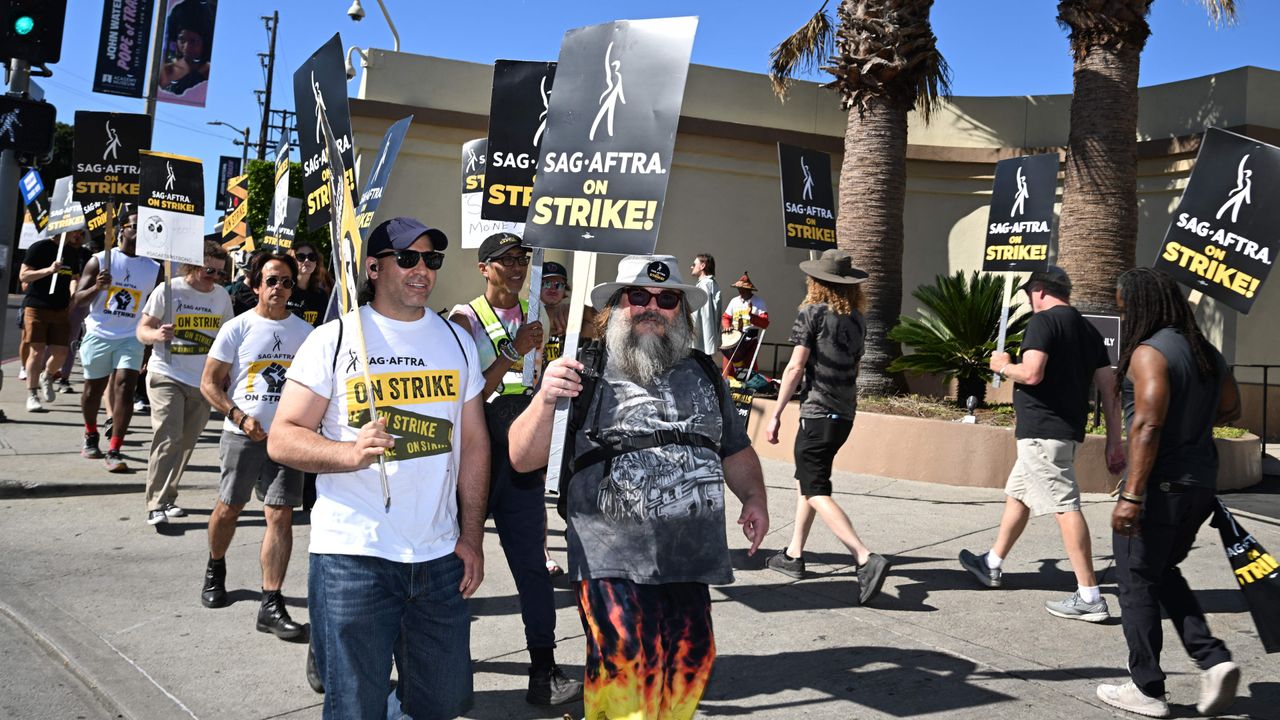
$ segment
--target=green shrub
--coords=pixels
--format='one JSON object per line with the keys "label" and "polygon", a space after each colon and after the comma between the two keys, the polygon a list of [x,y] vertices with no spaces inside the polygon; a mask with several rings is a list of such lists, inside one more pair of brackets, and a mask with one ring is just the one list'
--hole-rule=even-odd
{"label": "green shrub", "polygon": [[[246,220],[251,236],[258,239],[264,237],[272,206],[274,191],[274,161],[250,160],[248,167],[248,196],[249,208],[246,214]],[[330,241],[328,226],[312,230],[308,228],[305,203],[299,218],[294,243],[300,243],[306,241],[316,246],[325,256],[327,262],[331,263]],[[302,177],[302,169],[300,163],[290,162],[289,189],[289,196],[303,198]]]}

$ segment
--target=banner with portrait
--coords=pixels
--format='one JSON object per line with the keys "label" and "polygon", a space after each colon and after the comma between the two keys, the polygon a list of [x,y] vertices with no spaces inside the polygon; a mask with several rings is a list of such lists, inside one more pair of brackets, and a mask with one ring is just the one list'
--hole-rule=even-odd
{"label": "banner with portrait", "polygon": [[482,219],[524,223],[527,215],[542,136],[545,134],[550,96],[557,63],[497,60],[495,64],[490,108],[485,193],[481,213]]}
{"label": "banner with portrait", "polygon": [[204,200],[202,163],[198,159],[165,153],[144,151],[140,154],[141,170],[141,192],[138,210],[137,254],[157,260],[198,265],[204,263]]}
{"label": "banner with portrait", "polygon": [[783,207],[785,247],[822,251],[836,246],[836,211],[831,176],[831,157],[828,153],[778,142],[778,149]]}
{"label": "banner with portrait", "polygon": [[1057,186],[1058,158],[1056,152],[1001,160],[996,165],[982,267],[983,272],[1033,272],[1047,269],[1049,262],[1049,249],[1052,237]]}
{"label": "banner with portrait", "polygon": [[510,232],[523,237],[525,226],[523,222],[508,222],[482,219],[482,207],[485,187],[487,158],[487,138],[479,138],[467,142],[462,146],[461,165],[461,226],[462,234],[460,248],[465,249],[477,249],[488,236],[501,232]]}
{"label": "banner with portrait", "polygon": [[144,94],[154,4],[154,0],[106,0],[104,4],[93,84],[93,92],[139,98]]}
{"label": "banner with portrait", "polygon": [[161,51],[157,99],[165,102],[203,108],[206,103],[214,39],[217,0],[167,0],[165,28]]}

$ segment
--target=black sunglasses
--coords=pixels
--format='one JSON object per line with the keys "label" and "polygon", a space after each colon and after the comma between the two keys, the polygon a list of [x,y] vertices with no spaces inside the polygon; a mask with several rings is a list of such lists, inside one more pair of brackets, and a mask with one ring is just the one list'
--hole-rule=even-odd
{"label": "black sunglasses", "polygon": [[656,300],[657,307],[664,310],[670,310],[675,308],[680,304],[681,294],[671,290],[664,290],[655,294],[645,288],[637,287],[629,287],[622,291],[632,306],[646,308],[652,300]]}
{"label": "black sunglasses", "polygon": [[505,255],[488,261],[492,263],[498,263],[508,268],[518,265],[522,267],[528,266],[531,260],[530,256],[526,255],[520,256],[515,256]]}
{"label": "black sunglasses", "polygon": [[267,287],[274,287],[278,284],[285,289],[291,289],[295,287],[296,283],[292,278],[281,276],[268,276],[262,279]]}
{"label": "black sunglasses", "polygon": [[203,267],[203,273],[207,276],[214,277],[212,276],[227,277],[227,273],[225,270],[207,266]]}
{"label": "black sunglasses", "polygon": [[318,262],[318,255],[311,253],[304,253],[295,253],[295,259],[299,262]]}
{"label": "black sunglasses", "polygon": [[438,270],[442,267],[444,260],[444,253],[433,251],[397,250],[382,253],[373,257],[380,259],[394,255],[398,266],[406,270],[415,268],[418,264],[420,259],[426,262],[427,269]]}

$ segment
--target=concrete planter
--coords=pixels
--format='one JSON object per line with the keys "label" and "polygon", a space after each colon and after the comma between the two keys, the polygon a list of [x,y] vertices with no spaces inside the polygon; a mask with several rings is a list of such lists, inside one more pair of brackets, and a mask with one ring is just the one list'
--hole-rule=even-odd
{"label": "concrete planter", "polygon": [[[1017,456],[1012,429],[947,421],[859,412],[850,439],[836,456],[835,470],[935,483],[976,487],[1003,487]],[[1240,439],[1216,440],[1220,461],[1219,490],[1232,490],[1251,486],[1262,480],[1259,438],[1251,434]],[[759,455],[792,463],[794,442],[799,422],[799,404],[791,403],[783,413],[778,445],[771,445],[764,440],[764,427],[774,410],[775,400],[758,400],[753,404],[749,433]],[[1077,457],[1076,473],[1082,492],[1110,492],[1119,478],[1106,471],[1104,437],[1088,435]]]}

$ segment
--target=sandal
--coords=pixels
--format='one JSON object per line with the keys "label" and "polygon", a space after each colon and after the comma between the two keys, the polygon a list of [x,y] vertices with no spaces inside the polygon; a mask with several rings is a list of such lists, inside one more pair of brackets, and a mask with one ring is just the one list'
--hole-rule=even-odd
{"label": "sandal", "polygon": [[545,565],[546,569],[550,577],[554,578],[565,574],[565,571],[557,564],[555,560],[547,559]]}

